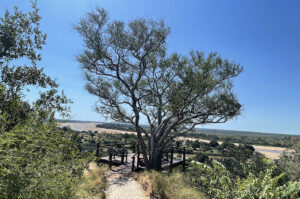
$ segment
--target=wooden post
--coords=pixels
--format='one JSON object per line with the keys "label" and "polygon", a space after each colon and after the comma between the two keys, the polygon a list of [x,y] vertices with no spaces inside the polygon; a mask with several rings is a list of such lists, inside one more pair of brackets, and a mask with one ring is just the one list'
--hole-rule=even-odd
{"label": "wooden post", "polygon": [[138,147],[137,161],[137,168],[139,168],[140,160],[140,151]]}
{"label": "wooden post", "polygon": [[99,157],[100,153],[99,155],[100,152],[99,151],[100,145],[101,144],[97,143],[96,156],[97,157]]}
{"label": "wooden post", "polygon": [[132,158],[132,170],[131,168],[132,172],[134,171],[135,157],[134,155]]}
{"label": "wooden post", "polygon": [[171,155],[170,168],[170,172],[172,172],[173,164],[173,154],[174,152],[172,147],[171,151]]}
{"label": "wooden post", "polygon": [[110,160],[109,165],[110,170],[112,167],[112,153],[110,153],[109,156],[109,162]]}
{"label": "wooden post", "polygon": [[121,164],[125,163],[124,162],[124,151],[122,151],[121,154]]}
{"label": "wooden post", "polygon": [[183,147],[183,171],[185,171],[185,156],[186,154],[185,147]]}
{"label": "wooden post", "polygon": [[126,152],[126,157],[125,155],[126,161],[127,164],[128,162],[127,160],[128,156],[128,152]]}

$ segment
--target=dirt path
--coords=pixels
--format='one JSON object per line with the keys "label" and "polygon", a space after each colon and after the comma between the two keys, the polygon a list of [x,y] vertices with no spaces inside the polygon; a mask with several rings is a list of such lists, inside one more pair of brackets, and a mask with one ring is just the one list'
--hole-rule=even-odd
{"label": "dirt path", "polygon": [[128,163],[128,164],[122,167],[121,167],[117,170],[108,171],[107,174],[108,188],[106,192],[107,199],[149,199],[149,198],[138,183],[133,179],[133,175],[131,172],[131,163]]}

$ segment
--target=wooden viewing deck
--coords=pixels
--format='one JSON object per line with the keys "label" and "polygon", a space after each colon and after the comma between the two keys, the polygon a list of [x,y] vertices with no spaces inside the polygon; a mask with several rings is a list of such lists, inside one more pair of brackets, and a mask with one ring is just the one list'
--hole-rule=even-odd
{"label": "wooden viewing deck", "polygon": [[[121,152],[123,153],[118,154],[114,154],[112,153],[108,156],[100,158],[98,161],[104,163],[109,164],[110,169],[115,171],[126,168],[131,167],[131,172],[145,169],[145,167],[143,163],[142,162],[143,158],[140,157],[140,152],[134,153],[129,153],[126,151]],[[186,166],[185,161],[185,148],[183,148],[183,154],[182,159],[178,160],[173,158],[173,149],[169,150],[168,152],[164,153],[166,156],[166,158],[162,158],[161,167],[161,169],[169,169],[171,172],[174,167],[175,167],[179,165],[182,165],[184,171]],[[113,170],[112,167],[112,166],[117,166]],[[169,155],[170,152],[170,157]]]}

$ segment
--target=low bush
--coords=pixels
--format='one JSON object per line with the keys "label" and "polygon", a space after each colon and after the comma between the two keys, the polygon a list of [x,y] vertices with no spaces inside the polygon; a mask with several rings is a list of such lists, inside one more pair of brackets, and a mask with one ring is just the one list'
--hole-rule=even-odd
{"label": "low bush", "polygon": [[210,166],[200,163],[192,163],[187,172],[185,177],[185,181],[192,186],[204,192],[209,195],[213,199],[253,199],[257,198],[266,199],[280,198],[281,199],[290,199],[299,198],[300,190],[300,182],[294,181],[296,182],[291,181],[284,184],[279,183],[279,181],[284,175],[284,173],[279,174],[274,176],[274,172],[276,169],[276,165],[269,160],[265,159],[267,166],[266,172],[260,172],[259,176],[256,176],[249,171],[247,178],[243,179],[240,178],[236,179],[232,177],[229,171],[220,163],[214,160],[212,163],[214,165]]}

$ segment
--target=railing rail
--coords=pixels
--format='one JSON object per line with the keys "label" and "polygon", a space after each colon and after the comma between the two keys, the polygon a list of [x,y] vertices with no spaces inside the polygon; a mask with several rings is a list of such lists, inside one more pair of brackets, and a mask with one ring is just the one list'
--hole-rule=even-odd
{"label": "railing rail", "polygon": [[[163,155],[167,155],[166,156],[167,161],[169,161],[169,153],[170,155],[170,163],[169,168],[170,172],[172,172],[174,156],[174,153],[178,152],[182,153],[182,170],[185,171],[186,161],[186,151],[185,147],[172,147],[165,149],[161,154],[163,160]],[[132,171],[136,170],[135,169],[135,160],[137,160],[137,164],[136,169],[139,169],[141,165],[140,166],[141,160],[145,159],[142,157],[140,157],[140,151],[138,150],[137,152],[133,154],[132,159]],[[150,158],[150,154],[148,153],[145,155],[149,156],[149,160]]]}

